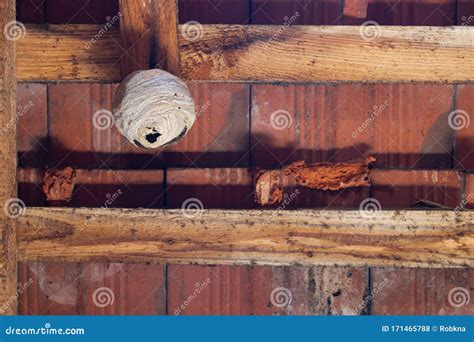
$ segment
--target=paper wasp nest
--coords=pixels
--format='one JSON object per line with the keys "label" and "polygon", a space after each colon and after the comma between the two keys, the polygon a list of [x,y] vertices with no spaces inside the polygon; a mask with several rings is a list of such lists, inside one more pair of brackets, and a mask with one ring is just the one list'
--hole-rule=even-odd
{"label": "paper wasp nest", "polygon": [[121,134],[137,147],[156,148],[174,143],[184,136],[194,123],[196,117],[194,107],[194,102],[185,83],[177,77],[165,71],[156,69],[133,72],[123,80],[116,92],[113,104],[113,111],[115,124]]}

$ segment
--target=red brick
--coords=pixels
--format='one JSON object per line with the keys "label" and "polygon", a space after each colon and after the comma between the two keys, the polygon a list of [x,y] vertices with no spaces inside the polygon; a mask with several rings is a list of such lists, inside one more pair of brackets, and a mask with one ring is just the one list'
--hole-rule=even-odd
{"label": "red brick", "polygon": [[223,168],[219,169],[167,169],[167,203],[168,207],[181,207],[184,201],[190,198],[196,198],[203,203],[203,208],[230,208],[241,209],[253,207],[253,192],[252,179],[247,169],[229,168]]}
{"label": "red brick", "polygon": [[[373,270],[371,280],[371,291],[368,296],[373,297],[371,303],[371,314],[376,315],[474,315],[474,303],[472,299],[474,295],[474,271],[470,269],[407,269],[379,268]],[[458,292],[464,296],[466,305],[455,306],[464,303],[455,301],[454,293]],[[449,301],[451,289],[451,295],[453,306]]]}
{"label": "red brick", "polygon": [[17,0],[16,4],[17,16],[17,20],[24,23],[45,23],[45,14],[46,0]]}
{"label": "red brick", "polygon": [[334,25],[341,24],[342,12],[342,2],[338,0],[300,0],[296,1],[286,0],[252,0],[252,11],[251,24],[282,25],[288,20],[285,18],[290,18],[298,13],[297,21],[292,24],[301,25]]}
{"label": "red brick", "polygon": [[466,177],[466,189],[464,195],[464,202],[466,207],[470,209],[474,209],[474,174],[467,174]]}
{"label": "red brick", "polygon": [[[183,315],[265,315],[273,314],[284,315],[329,315],[350,315],[359,314],[366,310],[364,299],[367,281],[367,271],[362,269],[319,267],[234,267],[170,266],[168,282],[169,293],[168,300],[168,314]],[[204,289],[197,293],[197,288]]]}
{"label": "red brick", "polygon": [[457,25],[468,26],[474,26],[474,2],[470,0],[457,0],[457,12],[458,16]]}
{"label": "red brick", "polygon": [[309,270],[309,288],[311,289],[314,283],[315,289],[314,294],[315,306],[310,313],[312,314],[335,315],[359,315],[368,311],[364,297],[367,291],[368,277],[368,269],[364,268],[338,267],[315,267]]}
{"label": "red brick", "polygon": [[361,268],[339,267],[274,267],[273,272],[272,288],[284,287],[291,291],[292,301],[289,306],[282,308],[274,308],[273,313],[283,313],[293,315],[359,315],[367,310],[364,300],[364,296],[367,289],[368,270]]}
{"label": "red brick", "polygon": [[408,208],[413,206],[418,200],[426,200],[434,202],[447,207],[457,207],[461,201],[462,178],[458,172],[452,171],[418,170],[407,171],[399,170],[373,170],[371,174],[372,179],[371,196],[378,200],[381,204],[383,208]]}
{"label": "red brick", "polygon": [[197,118],[192,128],[184,138],[178,143],[165,148],[161,156],[165,161],[167,167],[240,167],[248,165],[249,132],[249,86],[242,84],[189,82],[189,88],[194,98]]}
{"label": "red brick", "polygon": [[19,285],[24,289],[19,297],[19,315],[75,315],[84,313],[78,304],[81,295],[80,288],[80,276],[82,269],[81,265],[76,263],[70,264],[55,262],[47,263],[36,262],[28,264],[19,263]]}
{"label": "red brick", "polygon": [[[29,315],[70,315],[119,314],[136,315],[145,314],[165,314],[164,267],[159,265],[108,263],[66,263],[56,262],[50,263],[44,262],[28,263],[19,265],[19,282],[25,290],[21,294],[19,300],[19,308],[20,314]],[[96,300],[94,303],[94,292]],[[107,303],[107,295],[109,299]]]}
{"label": "red brick", "polygon": [[106,263],[89,263],[84,265],[83,284],[83,288],[81,292],[84,308],[84,314],[89,315],[162,315],[166,313],[165,286],[165,267],[161,265]]}
{"label": "red brick", "polygon": [[474,94],[474,85],[459,85],[457,89],[457,100],[456,109],[459,110],[458,117],[459,121],[454,121],[454,127],[458,128],[455,130],[456,142],[455,147],[456,167],[463,169],[474,169],[474,100],[473,102]]}
{"label": "red brick", "polygon": [[[316,85],[312,86],[290,85],[257,85],[252,88],[251,163],[253,167],[276,168],[283,164],[303,159],[307,162],[336,161],[343,161],[375,154],[377,158],[376,166],[384,167],[448,168],[453,164],[450,152],[453,148],[452,130],[449,126],[447,118],[452,107],[453,87],[444,85],[399,85]],[[272,113],[276,117],[290,117],[287,129],[279,129],[278,125],[272,123]]]}
{"label": "red brick", "polygon": [[108,18],[116,15],[119,11],[118,1],[114,0],[47,0],[46,16],[49,23],[54,24],[102,24],[107,22]]}
{"label": "red brick", "polygon": [[135,147],[122,137],[114,125],[104,129],[96,129],[93,124],[94,114],[101,110],[111,111],[113,95],[116,86],[108,84],[65,84],[51,85],[49,98],[50,132],[54,167],[58,168],[68,166],[83,168],[115,168],[146,169],[179,166],[203,167],[208,166],[246,166],[248,162],[248,105],[249,101],[248,86],[237,84],[201,83],[191,83],[190,88],[196,102],[197,119],[192,129],[179,143],[163,149],[148,150]]}
{"label": "red brick", "polygon": [[366,20],[372,20],[377,22],[381,25],[396,25],[433,26],[445,26],[456,25],[456,0],[423,0],[411,1],[389,0],[380,1],[378,0],[369,0],[368,15]]}
{"label": "red brick", "polygon": [[249,5],[248,1],[234,0],[179,0],[179,22],[183,24],[189,21],[197,21],[203,24],[244,24],[248,23],[249,13]]}
{"label": "red brick", "polygon": [[163,171],[159,170],[144,170],[138,171],[126,170],[77,170],[77,176],[75,180],[75,186],[72,201],[75,207],[122,207],[135,208],[139,207],[148,208],[158,208],[163,207],[164,201]]}
{"label": "red brick", "polygon": [[48,163],[49,155],[48,130],[47,123],[47,89],[45,84],[23,83],[19,83],[17,87],[17,118],[16,116],[17,131],[18,164],[22,167],[43,167]]}
{"label": "red brick", "polygon": [[[127,161],[125,157],[119,154],[127,150],[129,144],[119,133],[111,122],[103,127],[109,128],[101,129],[95,128],[93,122],[94,114],[101,110],[111,111],[113,94],[116,86],[108,84],[65,83],[61,84],[54,84],[49,86],[49,116],[50,126],[49,130],[52,152],[52,163],[51,168],[62,168],[67,166],[90,169],[109,167],[126,167]],[[104,118],[111,118],[111,115],[103,114],[98,115]]]}
{"label": "red brick", "polygon": [[197,266],[178,266],[170,265],[168,269],[168,314],[173,315],[249,315],[254,314],[258,315],[271,314],[271,309],[269,305],[269,300],[271,272],[271,267],[248,267],[226,266],[213,267]]}
{"label": "red brick", "polygon": [[46,197],[43,191],[42,187],[44,176],[44,170],[38,169],[22,169],[17,170],[18,193],[18,197],[25,202],[26,206],[46,206]]}

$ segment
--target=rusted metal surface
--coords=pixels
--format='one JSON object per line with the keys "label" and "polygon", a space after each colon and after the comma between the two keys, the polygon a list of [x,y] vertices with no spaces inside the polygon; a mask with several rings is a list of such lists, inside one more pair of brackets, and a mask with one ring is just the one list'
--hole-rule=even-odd
{"label": "rusted metal surface", "polygon": [[[376,158],[368,157],[364,161],[360,162],[334,163],[319,163],[306,165],[304,161],[298,161],[286,166],[281,170],[260,171],[255,178],[255,202],[261,205],[279,204],[283,199],[283,183],[288,182],[303,187],[320,190],[329,190],[334,191],[354,187],[366,187],[370,185],[369,168],[370,163],[374,162]],[[283,180],[287,178],[290,180]]]}
{"label": "rusted metal surface", "polygon": [[49,169],[45,171],[44,178],[43,190],[46,196],[48,202],[70,202],[74,188],[74,181],[76,177],[76,171],[70,167],[67,167],[63,169]]}

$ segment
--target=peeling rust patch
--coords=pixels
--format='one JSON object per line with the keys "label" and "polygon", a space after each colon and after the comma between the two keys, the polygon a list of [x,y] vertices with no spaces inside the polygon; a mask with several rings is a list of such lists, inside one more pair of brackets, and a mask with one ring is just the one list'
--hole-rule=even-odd
{"label": "peeling rust patch", "polygon": [[45,193],[48,202],[71,202],[72,194],[74,186],[74,180],[76,177],[76,171],[70,167],[67,167],[63,169],[49,169],[45,171],[44,177],[43,192]]}
{"label": "peeling rust patch", "polygon": [[254,192],[256,204],[264,205],[279,204],[283,198],[283,184],[285,180],[300,186],[318,190],[333,191],[353,187],[357,187],[370,186],[370,172],[369,165],[375,161],[375,157],[367,157],[365,160],[342,163],[321,163],[306,165],[304,161],[299,161],[291,164],[285,167],[281,170],[274,170],[260,171],[255,175],[254,182]]}

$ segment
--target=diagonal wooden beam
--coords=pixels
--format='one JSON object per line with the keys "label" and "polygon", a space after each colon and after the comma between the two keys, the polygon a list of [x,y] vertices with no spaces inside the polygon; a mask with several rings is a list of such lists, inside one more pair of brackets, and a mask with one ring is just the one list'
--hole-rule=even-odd
{"label": "diagonal wooden beam", "polygon": [[0,125],[3,129],[0,139],[0,160],[1,164],[0,173],[0,291],[0,315],[7,314],[13,314],[17,312],[17,298],[16,294],[17,282],[17,233],[15,217],[23,208],[16,196],[16,95],[15,56],[15,40],[20,39],[24,35],[23,27],[18,25],[15,21],[15,0],[1,0],[0,5],[0,28],[2,32],[0,36]]}
{"label": "diagonal wooden beam", "polygon": [[[320,82],[330,81],[339,82],[442,82],[457,83],[474,82],[474,27],[418,27],[380,26],[296,26],[291,27],[243,25],[200,25],[179,25],[180,78],[191,80],[249,81]],[[104,31],[103,26],[85,25],[61,25],[57,26],[27,26],[27,36],[18,42],[18,78],[22,81],[121,81],[120,58],[123,50],[120,46],[120,32],[115,26]],[[158,47],[166,49],[164,53],[159,52],[158,66],[178,75],[179,62],[173,57],[177,50],[169,34],[175,25],[163,31],[171,41],[157,39]],[[131,49],[131,57],[139,52]]]}
{"label": "diagonal wooden beam", "polygon": [[106,261],[161,262],[207,264],[329,265],[420,267],[474,267],[474,212],[436,211],[380,211],[376,212],[311,210],[284,211],[280,210],[160,210],[81,208],[77,209],[61,208],[28,208],[27,213],[20,218],[20,260],[25,261],[47,260],[82,261]]}
{"label": "diagonal wooden beam", "polygon": [[180,65],[178,47],[178,27],[177,10],[178,12],[177,0],[120,0],[120,28],[122,43],[122,51],[121,66],[122,78],[126,76],[133,71],[150,69],[156,67],[167,71],[179,77]]}

